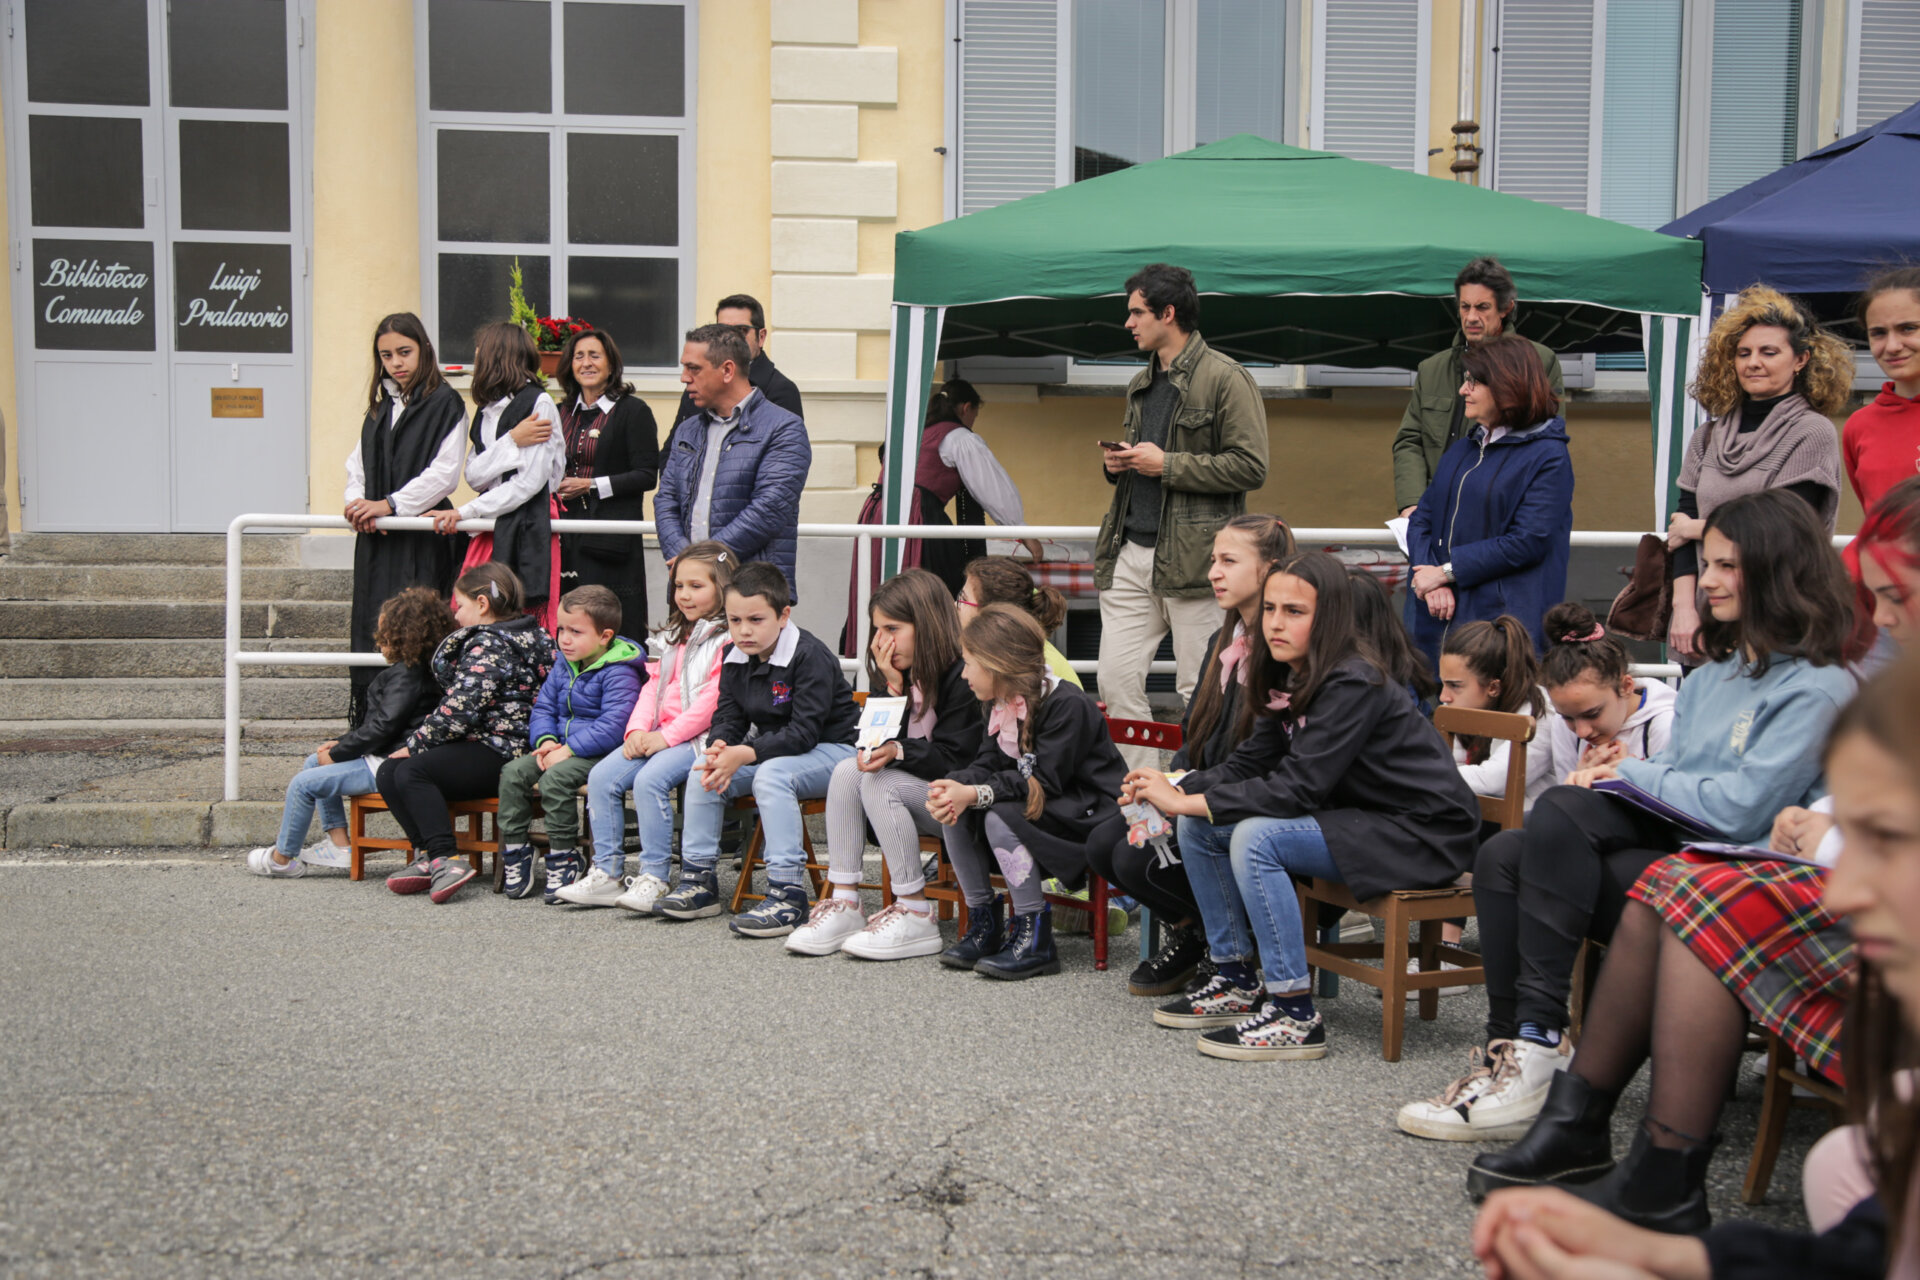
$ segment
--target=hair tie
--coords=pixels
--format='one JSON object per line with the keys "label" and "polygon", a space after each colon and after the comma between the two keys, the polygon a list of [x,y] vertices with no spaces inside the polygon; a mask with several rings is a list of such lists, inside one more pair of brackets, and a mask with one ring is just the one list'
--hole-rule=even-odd
{"label": "hair tie", "polygon": [[1592,630],[1585,634],[1570,632],[1564,634],[1561,638],[1562,643],[1591,643],[1605,639],[1606,631],[1603,624],[1596,623]]}
{"label": "hair tie", "polygon": [[1030,587],[1030,597],[1037,597],[1039,593],[1039,588],[1037,585]]}
{"label": "hair tie", "polygon": [[1017,767],[1023,779],[1032,779],[1036,761],[1036,755],[1032,752],[1022,753],[1017,763]]}

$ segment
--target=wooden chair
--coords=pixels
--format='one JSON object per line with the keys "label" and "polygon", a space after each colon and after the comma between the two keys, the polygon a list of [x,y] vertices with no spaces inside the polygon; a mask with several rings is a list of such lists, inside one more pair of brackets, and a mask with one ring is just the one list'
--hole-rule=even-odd
{"label": "wooden chair", "polygon": [[[1844,1091],[1824,1078],[1801,1069],[1791,1048],[1776,1033],[1761,1031],[1766,1054],[1765,1081],[1755,1141],[1742,1190],[1744,1204],[1764,1203],[1781,1147],[1790,1110],[1797,1109],[1825,1110],[1833,1122],[1846,1114]],[[1796,1088],[1812,1096],[1795,1096]]]}
{"label": "wooden chair", "polygon": [[[482,872],[484,854],[493,853],[497,873],[501,846],[498,827],[497,799],[487,799],[449,802],[448,809],[454,832],[456,851],[467,855],[476,873]],[[350,797],[348,817],[349,865],[350,880],[363,880],[365,853],[370,850],[410,850],[412,844],[406,839],[373,837],[366,833],[366,821],[370,814],[389,811],[389,807],[378,791]]]}
{"label": "wooden chair", "polygon": [[[1382,1056],[1388,1062],[1400,1060],[1404,1034],[1407,991],[1418,991],[1420,1019],[1432,1022],[1438,1015],[1439,987],[1484,984],[1485,974],[1478,955],[1438,940],[1442,921],[1475,914],[1470,874],[1464,874],[1451,884],[1431,889],[1399,890],[1362,902],[1341,883],[1314,878],[1300,885],[1299,893],[1308,964],[1381,990],[1383,1003]],[[1435,712],[1434,723],[1449,743],[1461,733],[1508,741],[1511,745],[1504,798],[1479,798],[1482,817],[1511,830],[1524,824],[1527,745],[1535,734],[1534,718],[1521,714],[1442,707]],[[1314,927],[1320,903],[1344,911],[1355,911],[1385,921],[1385,942],[1346,943],[1319,939]],[[1418,924],[1419,973],[1408,973],[1410,927]],[[1442,961],[1460,965],[1456,971],[1440,971]],[[1380,960],[1379,968],[1359,962]]]}
{"label": "wooden chair", "polygon": [[[751,892],[755,868],[764,864],[764,829],[758,819],[756,802],[749,794],[729,802],[729,809],[753,816],[753,831],[743,850],[738,877],[729,910],[737,914],[746,902],[764,900],[765,894]],[[815,853],[805,821],[806,817],[822,815],[826,812],[825,800],[801,801],[803,863],[811,882],[816,900],[826,892],[828,864]],[[856,706],[864,708],[868,692],[855,690],[852,696]],[[884,890],[881,883],[863,881],[855,887],[866,890]]]}

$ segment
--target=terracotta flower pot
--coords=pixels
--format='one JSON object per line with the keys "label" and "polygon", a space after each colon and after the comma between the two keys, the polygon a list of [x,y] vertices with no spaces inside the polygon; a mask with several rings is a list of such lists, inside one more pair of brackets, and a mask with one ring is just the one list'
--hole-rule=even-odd
{"label": "terracotta flower pot", "polygon": [[539,355],[540,369],[545,376],[552,377],[558,373],[563,352],[557,351],[541,351]]}

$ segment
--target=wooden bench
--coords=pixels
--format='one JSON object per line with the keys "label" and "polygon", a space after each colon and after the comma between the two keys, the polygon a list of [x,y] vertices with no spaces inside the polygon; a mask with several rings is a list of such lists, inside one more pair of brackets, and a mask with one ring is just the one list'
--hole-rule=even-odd
{"label": "wooden bench", "polygon": [[[456,852],[467,855],[476,873],[483,871],[485,853],[494,853],[497,873],[501,846],[498,825],[498,799],[485,799],[449,802],[448,811],[454,833]],[[356,881],[364,879],[364,858],[369,850],[411,850],[411,842],[403,837],[398,839],[369,836],[365,830],[368,815],[389,811],[389,807],[378,791],[350,797],[348,816],[349,878]]]}

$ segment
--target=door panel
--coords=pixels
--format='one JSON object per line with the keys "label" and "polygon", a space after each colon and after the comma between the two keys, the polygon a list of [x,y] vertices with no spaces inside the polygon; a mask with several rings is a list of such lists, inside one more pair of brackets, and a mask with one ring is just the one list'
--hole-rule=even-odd
{"label": "door panel", "polygon": [[233,516],[245,511],[297,512],[307,508],[306,468],[287,466],[288,458],[304,461],[306,452],[303,377],[291,365],[252,363],[242,354],[214,361],[183,355],[173,363],[175,530],[222,532]]}
{"label": "door panel", "polygon": [[33,492],[27,509],[35,529],[49,531],[158,532],[169,528],[168,444],[161,366],[151,361],[88,360],[73,357],[37,360],[32,367],[34,446],[30,461]]}

